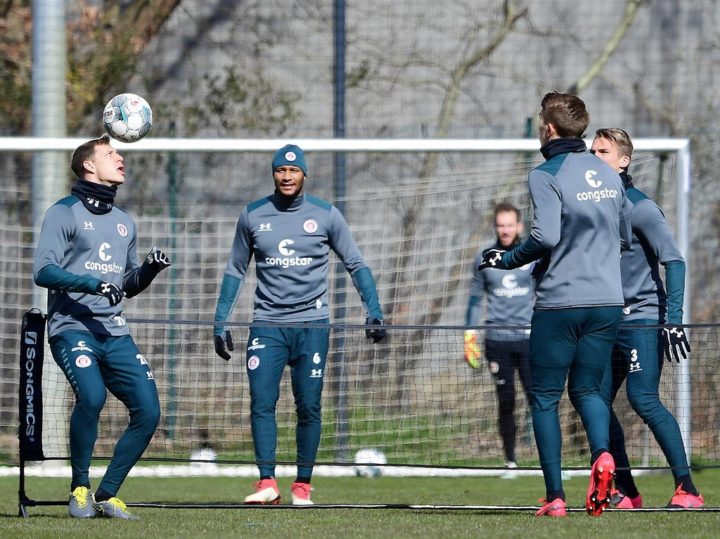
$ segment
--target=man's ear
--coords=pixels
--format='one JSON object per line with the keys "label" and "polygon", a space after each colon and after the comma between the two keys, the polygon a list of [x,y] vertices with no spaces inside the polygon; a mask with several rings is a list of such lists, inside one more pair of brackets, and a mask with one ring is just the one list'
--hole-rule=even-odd
{"label": "man's ear", "polygon": [[559,136],[558,135],[557,129],[555,128],[554,124],[550,123],[547,123],[546,125],[548,137],[549,139],[555,137]]}
{"label": "man's ear", "polygon": [[86,172],[93,174],[95,173],[95,168],[94,163],[90,160],[86,160],[84,161],[83,162],[83,167]]}
{"label": "man's ear", "polygon": [[619,164],[622,169],[627,169],[629,166],[631,160],[629,156],[622,156],[620,159]]}

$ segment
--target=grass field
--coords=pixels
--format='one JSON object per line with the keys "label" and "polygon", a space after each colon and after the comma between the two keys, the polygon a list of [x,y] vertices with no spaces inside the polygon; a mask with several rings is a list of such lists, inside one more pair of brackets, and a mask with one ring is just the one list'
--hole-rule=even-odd
{"label": "grass field", "polygon": [[[68,518],[66,507],[47,506],[30,508],[30,519],[17,518],[17,478],[0,478],[0,538],[100,537],[104,539],[141,537],[159,539],[185,537],[332,538],[443,538],[464,537],[521,538],[632,537],[720,538],[720,512],[607,512],[600,518],[589,517],[583,512],[571,512],[566,519],[535,518],[532,511],[369,509],[284,509],[250,508],[228,509],[175,509],[133,508],[142,521],[132,522],[103,519],[80,521]],[[544,492],[542,477],[535,476],[508,480],[491,477],[479,478],[315,478],[313,498],[317,504],[348,504],[509,505],[526,506],[535,505]],[[252,480],[245,478],[129,478],[120,495],[126,502],[238,502],[252,489]],[[665,506],[672,493],[672,477],[665,474],[639,476],[638,483],[648,507]],[[27,493],[32,499],[55,500],[65,498],[67,479],[28,478]],[[709,507],[720,506],[720,470],[707,470],[694,475]],[[579,509],[583,502],[588,478],[576,477],[565,482],[568,505]],[[281,493],[287,499],[292,478],[279,478]]]}

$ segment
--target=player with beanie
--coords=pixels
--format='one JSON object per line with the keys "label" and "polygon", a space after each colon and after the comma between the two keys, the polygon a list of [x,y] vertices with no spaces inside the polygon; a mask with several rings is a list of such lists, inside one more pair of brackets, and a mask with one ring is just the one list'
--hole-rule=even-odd
{"label": "player with beanie", "polygon": [[214,336],[215,352],[224,359],[229,361],[233,345],[231,335],[224,325],[230,316],[242,287],[251,258],[255,258],[257,285],[255,293],[253,322],[247,342],[246,366],[251,398],[251,427],[260,479],[256,484],[255,492],[244,499],[246,504],[278,504],[281,500],[275,476],[277,431],[276,408],[282,372],[289,365],[297,411],[297,476],[291,488],[293,505],[310,505],[310,482],[321,433],[321,399],[329,341],[329,314],[327,278],[330,248],[336,253],[350,275],[364,305],[367,315],[366,336],[377,343],[386,336],[374,278],[354,240],[340,211],[330,203],[306,194],[304,188],[308,170],[303,150],[295,145],[289,144],[276,151],[272,160],[272,174],[275,186],[274,193],[248,205],[241,213],[216,306]]}

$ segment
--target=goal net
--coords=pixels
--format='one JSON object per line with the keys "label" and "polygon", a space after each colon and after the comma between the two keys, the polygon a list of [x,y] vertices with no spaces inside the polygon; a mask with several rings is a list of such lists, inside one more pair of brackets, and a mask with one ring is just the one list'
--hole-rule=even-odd
{"label": "goal net", "polygon": [[[295,141],[305,148],[310,169],[306,190],[341,206],[358,243],[374,273],[389,329],[388,341],[374,346],[364,339],[364,314],[359,297],[334,258],[330,265],[333,323],[323,399],[323,433],[317,461],[327,473],[354,474],[354,456],[360,449],[377,448],[386,457],[385,473],[409,474],[498,472],[504,465],[495,387],[486,365],[471,371],[463,361],[463,333],[472,261],[477,251],[494,242],[493,207],[502,200],[514,203],[531,222],[526,180],[529,170],[541,162],[535,141],[307,141]],[[213,313],[238,214],[244,205],[271,192],[269,153],[287,141],[165,141],[152,139],[123,147],[129,184],[119,190],[117,202],[137,219],[140,255],[155,245],[170,253],[173,263],[142,296],[124,302],[132,334],[153,369],[161,395],[162,423],[142,460],[186,464],[189,470],[217,473],[217,467],[243,466],[255,475],[243,347],[256,279],[250,271],[232,320],[239,349],[228,364],[215,356],[211,337]],[[27,216],[33,201],[27,164],[41,147],[0,152],[0,170],[8,179],[0,226],[3,266],[1,315],[3,387],[0,408],[0,452],[8,463],[18,463],[17,427],[26,386],[19,386],[24,365],[17,360],[20,341],[18,322],[31,306],[42,307],[31,277],[35,227]],[[678,417],[694,464],[716,465],[718,407],[713,385],[717,346],[717,327],[692,327],[693,361],[665,367],[661,390],[663,401]],[[685,250],[687,242],[687,144],[683,141],[638,141],[631,171],[637,186],[659,201]],[[73,400],[66,383],[46,349],[41,391],[32,404],[42,403],[42,454],[26,459],[67,460],[67,423]],[[660,468],[668,466],[655,442],[620,393],[616,409],[623,425],[633,466]],[[589,459],[584,429],[565,398],[561,406],[564,468],[586,469]],[[295,408],[286,374],[278,407],[278,464],[295,469]],[[525,472],[539,471],[526,398],[518,380],[516,412],[518,463]],[[98,462],[109,458],[128,417],[122,405],[109,396],[94,454]],[[345,152],[347,176],[339,197],[333,179],[336,152]],[[45,143],[45,148],[67,152],[83,141]]]}

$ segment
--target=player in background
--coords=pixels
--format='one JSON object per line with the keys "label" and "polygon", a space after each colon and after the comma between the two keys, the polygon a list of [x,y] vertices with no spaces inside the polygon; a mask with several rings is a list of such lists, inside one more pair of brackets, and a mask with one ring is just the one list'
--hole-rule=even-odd
{"label": "player in background", "polygon": [[[310,482],[321,434],[321,398],[329,340],[329,313],[327,287],[329,253],[331,249],[339,256],[360,295],[367,312],[366,336],[376,343],[384,338],[386,332],[374,278],[338,209],[329,203],[304,193],[307,167],[303,151],[296,145],[286,145],[275,153],[272,162],[272,174],[275,186],[274,193],[247,206],[241,213],[216,306],[214,336],[215,352],[227,361],[233,348],[231,334],[223,326],[231,314],[243,284],[251,258],[255,258],[257,285],[254,302],[254,321],[260,324],[251,326],[247,344],[246,366],[251,398],[251,427],[260,479],[255,486],[255,492],[244,499],[247,504],[278,504],[281,499],[275,476],[277,430],[276,409],[282,372],[289,364],[297,414],[297,476],[291,488],[293,505],[310,505]],[[284,325],[267,328],[268,323]]]}
{"label": "player in background", "polygon": [[[516,475],[512,470],[517,468],[515,450],[516,429],[515,412],[515,372],[516,368],[529,404],[530,375],[529,360],[529,329],[488,329],[485,334],[484,346],[487,362],[495,383],[499,409],[498,422],[508,471],[500,477],[512,479]],[[477,269],[482,262],[482,253],[477,253],[470,288],[470,295],[465,322],[466,326],[479,326],[483,296],[487,298],[486,326],[529,326],[532,314],[534,295],[534,283],[530,264],[508,271],[489,268],[483,271]],[[494,208],[494,222],[497,239],[493,247],[508,250],[519,244],[523,226],[519,209],[510,203],[502,202]],[[479,332],[475,329],[467,329],[464,334],[465,350],[465,360],[471,368],[476,369],[480,363]]]}
{"label": "player in background", "polygon": [[533,272],[536,277],[536,301],[531,323],[530,354],[533,427],[546,487],[545,501],[537,516],[566,516],[566,506],[561,473],[562,438],[558,413],[558,406],[567,378],[569,399],[581,417],[590,445],[592,469],[585,503],[588,514],[599,516],[609,503],[615,466],[609,450],[609,410],[600,393],[603,375],[609,368],[611,351],[622,315],[623,300],[620,267],[621,246],[630,240],[629,206],[620,177],[611,167],[588,151],[582,138],[590,118],[583,101],[576,96],[554,92],[543,96],[539,117],[539,137],[546,162],[530,172],[528,181],[534,216],[530,237],[509,251],[493,248],[484,251],[481,268],[513,269],[538,260]]}
{"label": "player in background", "polygon": [[[613,351],[611,371],[605,376],[603,394],[610,406],[611,415],[610,448],[616,463],[616,485],[611,504],[618,508],[641,508],[642,500],[632,477],[622,428],[612,408],[612,403],[621,385],[625,380],[628,399],[633,409],[650,428],[672,469],[676,490],[667,506],[682,508],[700,508],[705,502],[693,483],[679,427],[676,420],[660,401],[659,388],[664,354],[669,361],[687,359],[690,346],[682,327],[685,278],[685,264],[662,211],[654,201],[634,186],[628,171],[632,156],[633,147],[629,134],[620,128],[597,129],[591,151],[620,173],[629,199],[633,203],[631,220],[633,235],[630,249],[622,253],[621,266],[625,304],[623,320]],[[659,265],[664,267],[666,289],[660,276]],[[671,326],[660,329],[645,326],[666,323]]]}
{"label": "player in background", "polygon": [[[135,224],[130,216],[114,204],[117,187],[125,182],[123,159],[106,136],[81,144],[72,155],[71,168],[78,178],[69,195],[49,208],[44,218],[34,260],[34,280],[37,285],[48,288],[48,339],[53,357],[63,371],[75,394],[75,402],[70,421],[70,449],[72,473],[69,512],[72,518],[90,518],[98,516],[137,520],[116,495],[129,472],[147,447],[156,429],[161,413],[155,380],[149,365],[134,343],[122,313],[123,294],[130,299],[147,288],[159,272],[171,264],[166,255],[154,247],[140,266],[137,261]],[[118,441],[106,472],[94,494],[90,491],[89,468],[98,431],[99,415],[106,401],[107,389],[129,409],[129,425]]]}

